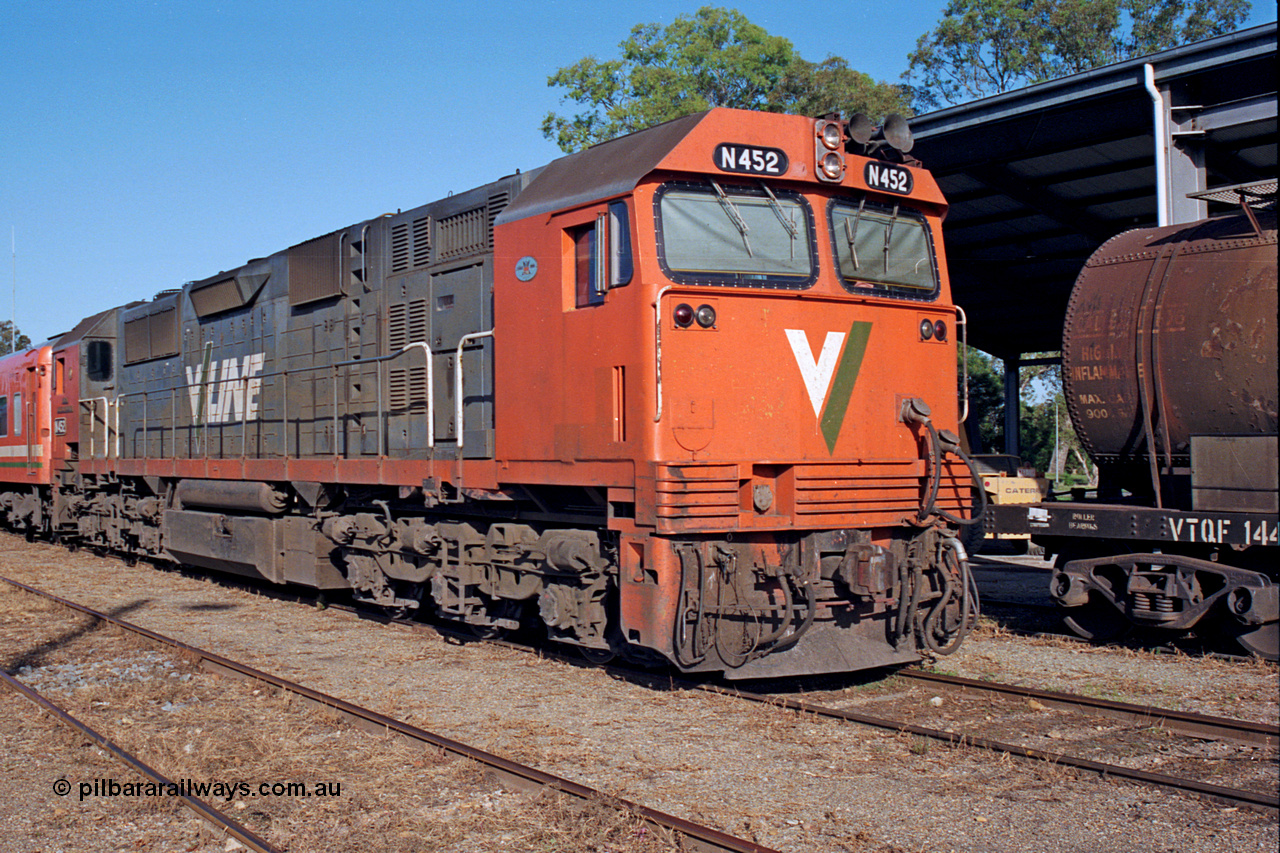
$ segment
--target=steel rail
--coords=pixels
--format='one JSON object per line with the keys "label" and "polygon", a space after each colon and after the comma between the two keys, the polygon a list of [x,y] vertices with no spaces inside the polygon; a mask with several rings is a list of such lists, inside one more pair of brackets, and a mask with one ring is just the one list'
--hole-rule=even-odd
{"label": "steel rail", "polygon": [[[5,685],[56,718],[60,722],[88,737],[99,746],[156,784],[168,787],[180,788],[180,786],[111,740],[90,727],[50,700],[1,669],[0,677]],[[238,822],[224,815],[204,800],[189,794],[177,794],[176,798],[199,818],[220,829],[250,849],[262,853],[282,853],[281,849],[272,845]]]}
{"label": "steel rail", "polygon": [[[410,630],[426,632],[445,638],[463,638],[550,658],[577,665],[597,667],[632,680],[735,697],[811,714],[908,734],[953,744],[973,747],[1075,768],[1151,786],[1176,790],[1262,811],[1280,811],[1280,796],[1255,792],[1159,774],[975,736],[941,730],[819,705],[813,703],[647,673],[612,664],[602,665],[547,649],[537,649],[500,639],[471,637],[439,626],[396,620],[350,606],[329,605],[334,609]],[[1276,743],[1268,725],[1206,716],[1209,721],[1221,721],[1226,729],[1233,729],[1233,738],[1247,743],[1267,745]],[[1185,729],[1175,727],[1176,723],[1164,727],[1194,737],[1206,737],[1206,730],[1194,730],[1193,716],[1165,709],[1129,706],[1147,714],[1138,719],[1159,726],[1162,717],[1189,717]],[[1048,705],[1055,695],[1072,698],[1068,695],[1016,687]],[[898,675],[915,675],[917,671],[901,670]],[[1250,727],[1257,727],[1261,734],[1249,734]],[[989,687],[985,682],[973,682],[974,686]],[[939,677],[937,681],[947,681],[951,677]],[[1211,737],[1227,736],[1214,732]],[[954,679],[964,684],[967,679]]]}
{"label": "steel rail", "polygon": [[[531,649],[527,646],[498,639],[470,638],[476,641],[585,666],[600,667],[609,672],[632,680],[735,697],[820,716],[918,736],[961,746],[968,746],[1093,772],[1100,775],[1198,795],[1236,806],[1244,806],[1263,811],[1280,811],[1280,796],[1255,792],[1159,774],[966,734],[945,731],[894,720],[819,705],[801,700],[759,694],[732,688],[641,672],[611,664],[603,666],[545,649]],[[1270,734],[1267,725],[1207,716],[1205,720],[1219,720],[1241,734],[1237,739],[1250,743],[1264,743],[1257,738]],[[421,623],[403,622],[366,613],[356,608],[340,608],[364,618],[372,618],[412,630],[430,632],[442,637],[462,637],[460,633]],[[1151,713],[1141,719],[1157,726],[1163,713],[1177,718],[1180,712],[1130,706]],[[1205,731],[1193,731],[1190,721],[1185,731],[1170,725],[1165,728],[1196,737],[1205,737]],[[1254,725],[1264,734],[1256,736],[1247,733]],[[1040,690],[1047,695],[1045,705],[1054,694]]]}
{"label": "steel rail", "polygon": [[777,697],[709,684],[692,686],[705,691],[740,698],[824,717],[828,717],[960,746],[969,746],[1098,773],[1105,778],[1119,778],[1148,785],[1191,793],[1233,805],[1271,811],[1280,810],[1280,795],[1231,788],[1193,780],[1180,778],[1004,742],[978,736],[948,731],[865,714],[822,706],[801,700]]}
{"label": "steel rail", "polygon": [[9,578],[0,577],[0,581],[195,658],[204,669],[269,685],[339,714],[361,728],[376,732],[389,731],[482,764],[505,782],[527,789],[551,788],[586,802],[600,802],[634,813],[652,824],[683,836],[689,850],[710,853],[780,853],[773,849],[622,798],[614,797],[563,777],[528,766],[404,722],[175,639]]}
{"label": "steel rail", "polygon": [[1249,744],[1273,747],[1280,746],[1280,725],[1199,714],[1079,695],[977,680],[908,669],[896,673],[901,677],[937,684],[956,690],[974,690],[1036,700],[1051,708],[1087,712],[1138,725],[1157,727],[1180,734],[1194,737],[1231,740]]}

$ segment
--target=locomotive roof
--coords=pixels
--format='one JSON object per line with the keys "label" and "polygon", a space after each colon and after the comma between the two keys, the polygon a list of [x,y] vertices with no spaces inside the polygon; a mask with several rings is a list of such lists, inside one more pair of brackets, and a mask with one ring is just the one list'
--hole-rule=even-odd
{"label": "locomotive roof", "polygon": [[632,134],[611,140],[554,161],[541,169],[533,180],[499,216],[494,224],[500,224],[555,210],[563,209],[628,192],[634,189],[641,179],[655,168],[711,111],[702,111]]}

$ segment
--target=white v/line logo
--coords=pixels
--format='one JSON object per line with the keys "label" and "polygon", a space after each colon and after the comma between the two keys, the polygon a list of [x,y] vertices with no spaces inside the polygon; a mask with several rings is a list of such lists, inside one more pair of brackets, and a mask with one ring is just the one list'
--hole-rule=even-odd
{"label": "white v/line logo", "polygon": [[815,360],[805,330],[787,329],[785,331],[798,365],[816,417],[820,419],[822,411],[846,335],[845,333],[832,331],[827,333],[821,352]]}

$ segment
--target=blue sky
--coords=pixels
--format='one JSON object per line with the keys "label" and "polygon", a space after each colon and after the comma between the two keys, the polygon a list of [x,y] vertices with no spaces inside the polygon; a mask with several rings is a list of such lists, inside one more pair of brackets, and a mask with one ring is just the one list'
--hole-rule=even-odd
{"label": "blue sky", "polygon": [[[416,206],[560,156],[538,129],[547,111],[565,109],[545,79],[587,54],[610,59],[636,22],[667,22],[696,10],[701,2],[546,0],[529,4],[472,0],[326,2],[73,0],[0,0],[0,291],[0,320],[12,317],[15,286],[17,324],[35,341],[69,328],[82,316],[205,277],[362,219]],[[934,27],[946,0],[893,4],[868,0],[725,1],[814,61],[835,53],[878,80],[897,81],[918,36]],[[1275,19],[1275,6],[1258,1],[1249,26]]]}

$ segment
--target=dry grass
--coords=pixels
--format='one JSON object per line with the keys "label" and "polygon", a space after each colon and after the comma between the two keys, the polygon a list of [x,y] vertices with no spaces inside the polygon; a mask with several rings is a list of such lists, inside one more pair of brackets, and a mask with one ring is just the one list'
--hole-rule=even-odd
{"label": "dry grass", "polygon": [[[249,784],[251,796],[206,797],[214,806],[275,843],[298,850],[325,851],[377,850],[392,853],[449,850],[652,852],[681,850],[677,840],[608,802],[583,803],[555,792],[520,793],[503,790],[477,765],[395,737],[378,736],[355,730],[329,713],[263,687],[198,671],[190,659],[155,653],[145,641],[113,628],[105,628],[31,596],[0,593],[0,637],[9,651],[4,664],[25,663],[27,676],[49,697],[171,779]],[[526,734],[532,748],[517,759],[590,760],[590,756],[567,731],[529,725]],[[339,797],[256,796],[258,783],[338,783]],[[166,797],[125,802],[139,814],[172,813],[176,802]],[[46,734],[50,750],[66,750],[66,735],[55,727]],[[127,782],[131,777],[121,765],[103,777]],[[75,811],[61,816],[74,821]]]}

